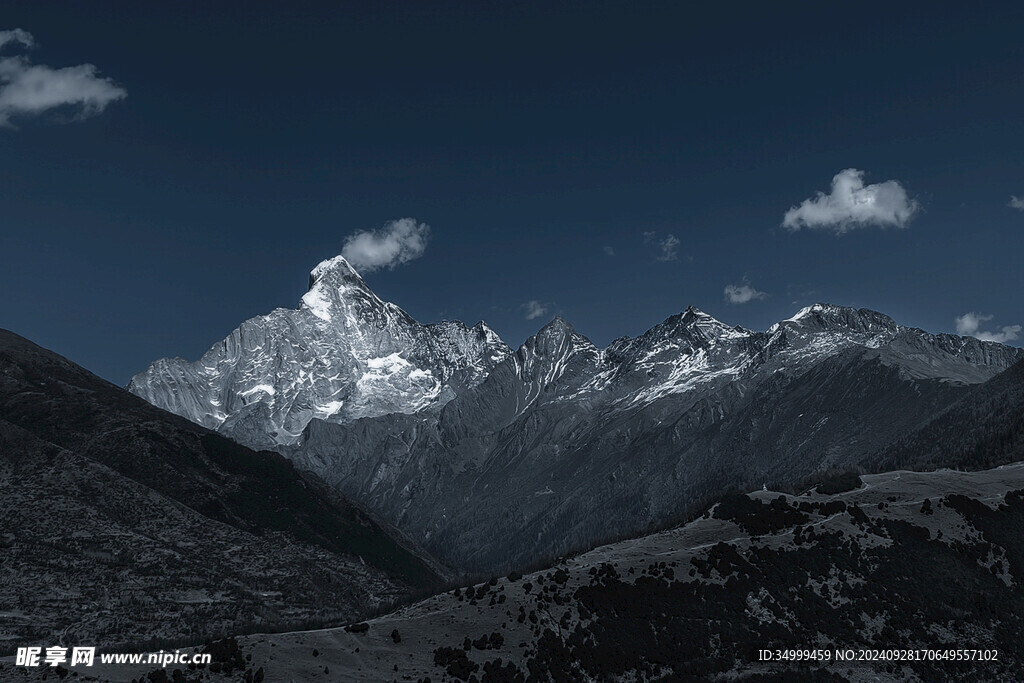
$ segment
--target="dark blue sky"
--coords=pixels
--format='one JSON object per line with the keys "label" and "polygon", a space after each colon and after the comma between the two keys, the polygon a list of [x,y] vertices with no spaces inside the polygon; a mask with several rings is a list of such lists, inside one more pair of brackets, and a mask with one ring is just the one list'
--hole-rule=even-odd
{"label": "dark blue sky", "polygon": [[[730,323],[761,329],[814,301],[869,307],[930,331],[955,331],[955,318],[971,311],[993,317],[979,327],[992,332],[1024,322],[1024,212],[1007,204],[1024,193],[1024,4],[922,4],[916,13],[868,3],[694,9],[690,3],[344,3],[330,10],[325,3],[126,4],[7,2],[0,30],[25,29],[35,38],[31,51],[7,44],[2,51],[54,69],[90,63],[128,95],[85,118],[72,106],[14,116],[0,132],[0,323],[120,384],[160,355],[196,358],[245,318],[299,302],[311,266],[340,252],[347,236],[407,216],[431,225],[431,238],[421,258],[366,275],[372,288],[422,321],[485,319],[514,347],[557,312],[599,344],[638,333],[692,304]],[[829,190],[834,174],[859,168],[867,185],[894,181],[916,209],[902,227],[869,222],[790,231],[781,226],[788,209]],[[729,304],[723,288],[746,283],[768,296]],[[541,303],[544,315],[526,321],[524,303]],[[658,247],[671,235],[679,244],[667,252]]]}

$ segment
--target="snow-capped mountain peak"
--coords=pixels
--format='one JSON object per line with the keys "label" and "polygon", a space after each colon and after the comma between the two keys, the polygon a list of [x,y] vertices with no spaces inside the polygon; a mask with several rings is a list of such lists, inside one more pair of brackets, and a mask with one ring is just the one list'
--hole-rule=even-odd
{"label": "snow-capped mountain peak", "polygon": [[715,320],[712,316],[692,305],[689,305],[682,314],[685,319],[704,319]]}
{"label": "snow-capped mountain peak", "polygon": [[726,338],[731,339],[748,336],[753,333],[738,326],[731,326],[690,305],[681,316],[680,321],[682,325],[698,334],[706,340]]}
{"label": "snow-capped mountain peak", "polygon": [[833,331],[849,331],[873,334],[894,332],[900,327],[893,319],[879,312],[863,308],[859,309],[822,303],[816,303],[802,309],[781,324],[790,323],[806,328]]}
{"label": "snow-capped mountain peak", "polygon": [[571,324],[558,315],[523,344],[516,354],[527,367],[539,364],[563,365],[571,357],[580,353],[585,353],[595,358],[598,354],[598,350],[589,339],[577,333]]}
{"label": "snow-capped mountain peak", "polygon": [[345,329],[358,328],[360,324],[371,320],[378,326],[388,326],[390,319],[399,319],[403,325],[415,324],[414,320],[402,309],[377,297],[358,273],[341,255],[320,263],[310,272],[309,289],[301,299],[299,308],[310,312],[318,319]]}
{"label": "snow-capped mountain peak", "polygon": [[576,334],[574,327],[567,321],[559,315],[556,315],[551,321],[543,326],[538,332],[536,336],[539,339],[560,339],[572,336]]}
{"label": "snow-capped mountain peak", "polygon": [[390,413],[413,413],[445,404],[459,389],[477,384],[510,353],[508,347],[483,322],[471,329],[460,323],[420,324],[398,306],[380,299],[342,255],[319,263],[311,272],[309,287],[296,309],[279,309],[243,322],[228,338],[212,347],[198,362],[190,363],[181,359],[162,359],[132,379],[128,389],[155,404],[206,426],[231,432],[235,439],[259,448],[299,442],[305,427],[313,418],[338,423]]}
{"label": "snow-capped mountain peak", "polygon": [[328,278],[333,279],[358,279],[360,283],[363,283],[361,276],[342,255],[338,255],[329,259],[324,260],[311,270],[309,284],[311,290],[315,283],[322,279]]}
{"label": "snow-capped mountain peak", "polygon": [[488,344],[495,344],[504,345],[504,343],[496,332],[484,321],[480,320],[471,328],[481,341]]}

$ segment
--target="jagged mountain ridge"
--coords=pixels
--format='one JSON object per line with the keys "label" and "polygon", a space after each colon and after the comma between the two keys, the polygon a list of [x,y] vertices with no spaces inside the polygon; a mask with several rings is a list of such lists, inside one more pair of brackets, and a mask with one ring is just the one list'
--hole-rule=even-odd
{"label": "jagged mountain ridge", "polygon": [[971,384],[994,375],[1022,354],[1019,349],[901,327],[880,313],[816,305],[762,333],[727,326],[692,308],[635,339],[619,340],[601,352],[558,318],[497,367],[481,384],[466,390],[444,406],[437,418],[375,418],[343,426],[312,421],[302,442],[282,452],[382,513],[451,564],[483,571],[510,567],[586,545],[607,536],[636,534],[729,487],[798,479],[819,470],[850,465],[925,424],[962,395]]}
{"label": "jagged mountain ridge", "polygon": [[380,300],[342,256],[324,261],[311,271],[309,288],[297,309],[279,309],[246,321],[194,363],[178,358],[158,360],[131,380],[128,389],[157,406],[224,433],[249,446],[259,448],[294,443],[312,418],[343,423],[362,417],[438,409],[461,387],[474,385],[511,351],[483,321],[470,328],[459,321],[420,325],[398,306]]}
{"label": "jagged mountain ridge", "polygon": [[[761,332],[729,326],[692,307],[635,338],[621,338],[601,350],[558,317],[511,354],[498,340],[458,356],[446,377],[457,378],[459,363],[482,357],[467,381],[450,380],[432,401],[385,382],[376,393],[359,394],[358,376],[351,391],[374,410],[342,410],[324,419],[307,411],[305,427],[274,446],[301,467],[312,470],[349,495],[368,504],[450,564],[466,569],[487,570],[512,566],[618,534],[636,533],[727,487],[803,477],[815,471],[854,463],[928,422],[973,386],[1009,367],[1024,351],[989,342],[909,328],[871,310],[815,304]],[[424,334],[404,336],[395,330],[425,330],[397,308],[379,301],[343,260],[332,259],[313,271],[310,290],[298,312],[273,313],[285,319],[344,319],[345,326],[329,328],[331,334],[346,337],[330,348],[367,357],[426,358]],[[246,444],[259,445],[280,437],[269,403],[247,404],[219,425],[220,431]],[[153,370],[133,379],[132,391],[160,389],[164,406],[174,410],[173,397],[195,395],[187,380]],[[273,342],[280,348],[310,347],[305,327],[274,327],[274,332],[300,338]],[[281,363],[274,381],[288,386],[306,367]],[[361,359],[331,358],[322,365],[360,368]],[[363,343],[385,329],[387,348]],[[229,386],[234,378],[214,376],[213,385]],[[240,357],[228,365],[232,373],[249,362]],[[338,293],[325,307],[320,298]]]}

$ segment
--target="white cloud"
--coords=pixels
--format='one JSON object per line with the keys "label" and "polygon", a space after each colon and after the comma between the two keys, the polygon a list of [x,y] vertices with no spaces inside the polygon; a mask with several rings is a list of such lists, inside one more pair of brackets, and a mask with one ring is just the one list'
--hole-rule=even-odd
{"label": "white cloud", "polygon": [[768,294],[757,290],[746,281],[742,284],[729,284],[724,289],[724,294],[727,301],[734,304],[741,304],[756,300],[761,300],[767,298]]}
{"label": "white cloud", "polygon": [[804,228],[830,230],[840,235],[853,229],[875,225],[883,227],[905,228],[919,209],[918,201],[910,198],[899,182],[892,180],[865,186],[863,180],[864,172],[852,167],[839,172],[833,177],[830,195],[819,192],[813,199],[806,199],[797,207],[792,207],[786,212],[782,224],[784,228],[794,231]]}
{"label": "white cloud", "polygon": [[1019,210],[1024,211],[1024,198],[1011,195],[1008,205],[1010,207]]}
{"label": "white cloud", "polygon": [[[110,103],[126,97],[127,92],[108,78],[98,76],[96,66],[89,64],[60,68],[34,64],[25,56],[0,57],[0,126],[11,126],[11,119],[38,115],[57,108],[70,107],[76,111],[76,118],[84,118],[101,113]],[[12,44],[30,48],[35,44],[31,35],[20,28],[8,31],[0,31],[0,50]]]}
{"label": "white cloud", "polygon": [[29,48],[33,46],[34,42],[33,38],[30,33],[21,29],[12,29],[14,30],[0,31],[0,50],[9,43],[19,43],[24,46]]}
{"label": "white cloud", "polygon": [[672,234],[667,235],[665,239],[657,239],[655,231],[643,232],[644,242],[648,244],[654,244],[660,251],[659,255],[655,259],[659,261],[669,261],[676,260],[678,256],[677,249],[682,242]]}
{"label": "white cloud", "polygon": [[615,256],[616,252],[614,251],[613,247],[609,246],[604,246],[603,249],[604,253],[609,256]]}
{"label": "white cloud", "polygon": [[991,320],[993,316],[973,312],[969,312],[955,318],[957,334],[974,337],[980,340],[1004,343],[1018,339],[1022,330],[1022,325],[1005,326],[998,332],[979,330],[982,324]]}
{"label": "white cloud", "polygon": [[547,314],[549,309],[549,304],[541,302],[537,300],[530,300],[520,306],[526,320],[532,320],[543,316]]}
{"label": "white cloud", "polygon": [[663,261],[675,260],[677,256],[676,250],[680,243],[680,240],[670,233],[666,238],[659,243],[662,253],[656,260]]}
{"label": "white cloud", "polygon": [[384,268],[392,269],[422,256],[425,251],[429,236],[430,228],[426,223],[418,223],[414,218],[404,218],[388,222],[380,229],[355,233],[346,238],[342,256],[360,272],[371,272]]}

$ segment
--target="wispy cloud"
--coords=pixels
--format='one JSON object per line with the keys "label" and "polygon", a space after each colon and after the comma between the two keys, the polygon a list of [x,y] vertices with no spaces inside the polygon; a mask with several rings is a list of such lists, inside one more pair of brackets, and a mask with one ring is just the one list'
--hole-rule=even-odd
{"label": "wispy cloud", "polygon": [[[60,68],[34,64],[25,56],[0,57],[0,126],[12,127],[11,120],[37,116],[52,110],[68,107],[75,112],[74,118],[81,119],[101,113],[109,104],[127,96],[126,91],[108,78],[100,77],[96,66],[89,64]],[[21,29],[0,31],[0,51],[14,45],[28,50],[34,46],[34,40],[31,34]]]}
{"label": "wispy cloud", "polygon": [[355,233],[346,238],[342,254],[351,265],[361,272],[371,272],[384,268],[392,269],[422,256],[425,251],[431,227],[424,223],[418,223],[414,218],[403,218],[388,222],[382,227],[376,230]]}
{"label": "wispy cloud", "polygon": [[643,232],[644,244],[653,244],[659,249],[659,253],[655,260],[660,261],[672,261],[678,258],[677,249],[681,243],[680,240],[670,233],[663,239],[658,239],[655,231]]}
{"label": "wispy cloud", "polygon": [[1018,197],[1014,195],[1011,195],[1008,205],[1010,207],[1019,210],[1024,211],[1024,198]]}
{"label": "wispy cloud", "polygon": [[974,337],[983,341],[990,341],[1005,343],[1018,339],[1022,330],[1022,325],[1015,325],[1005,326],[998,331],[987,331],[979,329],[982,324],[992,320],[993,316],[973,312],[969,312],[955,318],[957,334]]}
{"label": "wispy cloud", "polygon": [[616,253],[613,247],[609,246],[604,246],[603,249],[604,253],[609,256],[614,256],[617,254]]}
{"label": "wispy cloud", "polygon": [[19,29],[0,31],[0,50],[12,43],[16,43],[30,49],[34,43],[33,37],[30,33],[19,28]]}
{"label": "wispy cloud", "polygon": [[532,320],[543,316],[547,314],[549,310],[549,304],[536,300],[530,300],[520,306],[526,320]]}
{"label": "wispy cloud", "polygon": [[768,297],[768,294],[757,290],[747,282],[745,281],[741,284],[729,284],[724,289],[725,298],[729,303],[736,304],[743,304],[755,300],[762,300]]}
{"label": "wispy cloud", "polygon": [[919,209],[919,203],[910,197],[898,181],[892,180],[865,186],[863,179],[864,171],[848,167],[833,177],[830,194],[820,193],[787,210],[781,226],[794,232],[802,228],[828,230],[841,234],[857,228],[872,226],[905,228]]}

